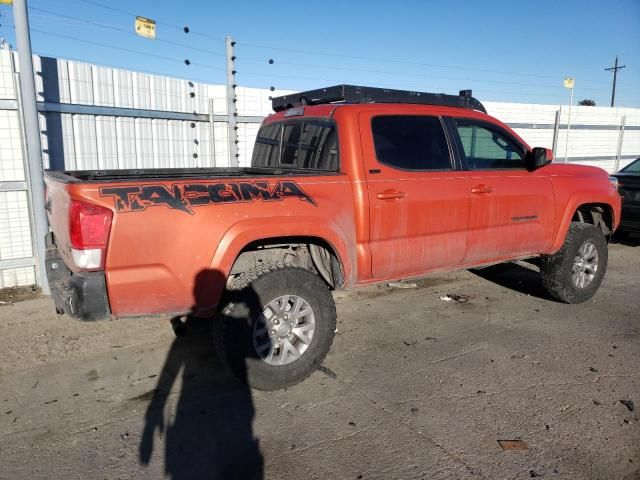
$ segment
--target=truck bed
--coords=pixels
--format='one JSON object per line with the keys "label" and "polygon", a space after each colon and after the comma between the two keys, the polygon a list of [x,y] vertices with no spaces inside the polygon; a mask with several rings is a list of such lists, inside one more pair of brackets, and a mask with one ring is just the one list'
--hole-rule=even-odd
{"label": "truck bed", "polygon": [[46,170],[46,175],[53,180],[64,183],[91,182],[129,182],[139,180],[164,180],[203,179],[215,177],[264,177],[336,175],[340,172],[328,170],[312,169],[279,169],[260,167],[247,167],[225,168],[181,168],[159,169],[137,169],[103,170],[61,171]]}

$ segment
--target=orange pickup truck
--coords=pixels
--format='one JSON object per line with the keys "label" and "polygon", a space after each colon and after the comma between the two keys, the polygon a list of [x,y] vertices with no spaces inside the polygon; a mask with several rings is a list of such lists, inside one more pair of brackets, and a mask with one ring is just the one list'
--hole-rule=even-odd
{"label": "orange pickup truck", "polygon": [[322,362],[333,341],[337,313],[330,291],[378,282],[419,277],[434,272],[468,268],[539,256],[543,283],[550,296],[565,303],[585,302],[597,291],[607,268],[607,241],[619,223],[621,204],[616,182],[599,168],[553,163],[550,150],[530,147],[506,125],[486,114],[483,105],[464,90],[458,96],[341,85],[272,99],[275,113],[266,118],[257,136],[250,168],[46,172],[46,206],[51,227],[47,267],[58,312],[85,319],[167,314],[214,318],[219,357],[237,372],[242,371],[252,387],[269,390],[290,386],[304,379]]}

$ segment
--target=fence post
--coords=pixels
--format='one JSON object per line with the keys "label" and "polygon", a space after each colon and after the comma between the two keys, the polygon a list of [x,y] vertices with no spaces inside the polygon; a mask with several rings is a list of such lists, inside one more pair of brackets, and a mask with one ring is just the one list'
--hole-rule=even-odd
{"label": "fence post", "polygon": [[212,166],[216,168],[216,157],[215,134],[215,121],[214,102],[214,98],[209,98],[208,106],[209,108],[209,116],[210,138],[210,148],[212,160]]}
{"label": "fence post", "polygon": [[20,92],[26,144],[28,157],[28,170],[31,200],[33,211],[35,236],[34,241],[37,260],[37,281],[44,295],[50,294],[46,271],[45,259],[46,251],[45,237],[48,232],[48,222],[45,209],[44,178],[40,132],[36,100],[35,82],[33,68],[27,6],[26,0],[14,0],[13,12],[20,71]]}
{"label": "fence post", "polygon": [[566,139],[565,148],[565,155],[564,162],[567,163],[568,161],[568,153],[570,133],[571,123],[571,119],[572,105],[574,90],[572,86],[571,90],[570,101],[568,112],[567,125]]}
{"label": "fence post", "polygon": [[234,49],[235,43],[229,35],[225,40],[226,44],[226,58],[227,62],[226,89],[228,120],[229,160],[229,167],[235,167],[239,166],[237,114],[236,104],[237,100],[236,95],[236,81],[235,58]]}
{"label": "fence post", "polygon": [[626,121],[626,116],[622,115],[621,122],[619,132],[618,144],[617,149],[617,153],[614,168],[614,172],[618,172],[619,168],[621,157],[624,133],[624,129]]}
{"label": "fence post", "polygon": [[557,156],[557,147],[559,130],[560,122],[560,115],[561,111],[560,109],[555,112],[555,119],[553,136],[552,147],[554,158]]}

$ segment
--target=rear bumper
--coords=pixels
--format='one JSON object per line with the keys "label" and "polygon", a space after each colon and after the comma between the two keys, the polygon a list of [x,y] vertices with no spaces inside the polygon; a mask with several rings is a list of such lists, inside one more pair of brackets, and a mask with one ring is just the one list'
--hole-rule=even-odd
{"label": "rear bumper", "polygon": [[70,271],[61,258],[53,240],[53,236],[50,232],[47,237],[46,273],[57,313],[65,313],[72,317],[84,320],[96,320],[109,318],[111,314],[107,294],[105,277],[103,272],[74,273]]}

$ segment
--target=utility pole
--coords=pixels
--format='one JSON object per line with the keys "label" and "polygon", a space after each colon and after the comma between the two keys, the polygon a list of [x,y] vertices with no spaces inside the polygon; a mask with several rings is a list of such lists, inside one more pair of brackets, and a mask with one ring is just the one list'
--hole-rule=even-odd
{"label": "utility pole", "polygon": [[238,136],[236,99],[236,81],[235,58],[234,49],[235,43],[229,35],[225,40],[226,46],[226,58],[227,62],[226,69],[226,90],[228,121],[229,167],[239,167]]}
{"label": "utility pole", "polygon": [[27,0],[14,0],[13,12],[20,73],[20,92],[28,160],[28,171],[34,222],[35,237],[34,242],[37,260],[37,279],[44,295],[50,294],[46,273],[45,258],[46,251],[45,238],[48,232],[48,222],[45,209],[44,178],[39,124],[36,100],[36,96],[27,6]]}
{"label": "utility pole", "polygon": [[623,68],[626,68],[626,65],[618,66],[618,56],[616,55],[615,59],[615,63],[613,67],[605,68],[606,71],[613,71],[613,81],[612,90],[611,103],[611,107],[614,107],[615,95],[617,76],[617,71]]}

